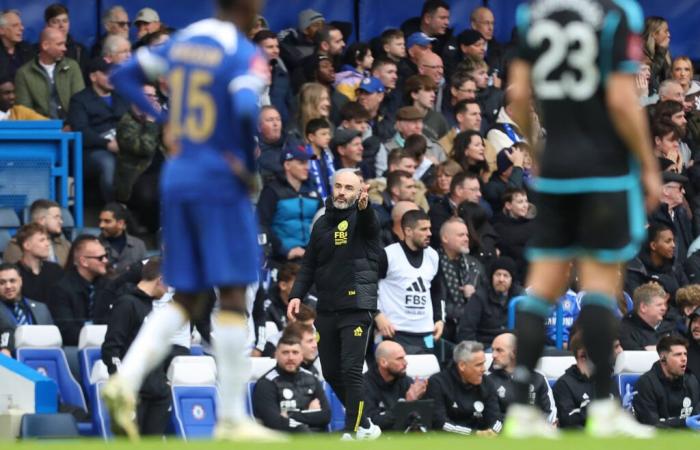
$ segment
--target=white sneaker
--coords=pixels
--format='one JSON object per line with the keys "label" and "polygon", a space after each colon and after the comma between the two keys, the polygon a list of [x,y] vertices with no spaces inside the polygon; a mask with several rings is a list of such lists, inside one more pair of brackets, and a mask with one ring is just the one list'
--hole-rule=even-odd
{"label": "white sneaker", "polygon": [[508,438],[516,439],[535,438],[540,438],[555,439],[559,437],[559,431],[553,426],[547,422],[541,411],[533,406],[514,404],[508,408],[505,421],[503,428],[503,435]]}
{"label": "white sneaker", "polygon": [[101,396],[107,408],[110,415],[113,430],[115,434],[124,434],[133,442],[139,441],[139,431],[136,422],[136,405],[137,401],[136,396],[128,387],[124,379],[115,373],[106,383],[101,391]]}
{"label": "white sneaker", "polygon": [[246,419],[238,422],[220,421],[216,426],[214,432],[214,439],[219,441],[240,442],[251,442],[272,443],[287,442],[288,438],[284,433],[267,428],[250,419]]}
{"label": "white sneaker", "polygon": [[353,441],[355,440],[350,433],[343,433],[340,440],[343,441]]}
{"label": "white sneaker", "polygon": [[382,432],[380,427],[372,423],[372,422],[368,417],[368,421],[370,425],[368,428],[359,427],[356,433],[356,440],[376,440],[381,436]]}
{"label": "white sneaker", "polygon": [[590,436],[599,438],[620,437],[628,437],[642,439],[649,439],[654,437],[656,433],[655,427],[641,424],[630,414],[622,409],[615,399],[606,399],[592,402],[588,409],[588,416],[585,428],[585,432]]}

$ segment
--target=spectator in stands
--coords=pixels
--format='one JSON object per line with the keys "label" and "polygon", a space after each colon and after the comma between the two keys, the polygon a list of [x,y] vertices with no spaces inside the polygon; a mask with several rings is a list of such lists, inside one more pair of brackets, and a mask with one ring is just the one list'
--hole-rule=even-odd
{"label": "spectator in stands", "polygon": [[655,16],[650,16],[645,19],[644,28],[642,35],[644,55],[651,61],[651,75],[649,89],[651,94],[656,93],[659,89],[660,83],[670,77],[671,73],[670,39],[671,35],[667,21],[661,17]]}
{"label": "spectator in stands", "polygon": [[[63,221],[60,205],[52,200],[38,199],[33,202],[29,208],[29,218],[32,223],[36,223],[44,228],[50,237],[50,245],[48,261],[58,263],[61,267],[65,266],[71,246],[70,242],[65,236],[62,229]],[[12,239],[5,250],[3,256],[4,261],[14,263],[18,262],[22,256],[22,250],[16,239]]]}
{"label": "spectator in stands", "polygon": [[322,206],[319,194],[306,183],[309,176],[309,160],[316,155],[309,155],[301,145],[288,145],[280,156],[285,175],[270,182],[263,188],[258,203],[258,212],[260,223],[272,245],[272,258],[280,262],[298,260],[304,256],[311,231],[311,222],[317,210]]}
{"label": "spectator in stands", "polygon": [[331,126],[327,120],[323,118],[317,118],[309,121],[306,127],[305,134],[305,151],[311,158],[309,161],[309,183],[313,191],[315,191],[322,202],[331,194],[331,188],[330,184],[332,176],[334,172],[334,158],[329,146],[331,139]]}
{"label": "spectator in stands", "polygon": [[467,227],[463,220],[458,217],[452,217],[443,223],[440,229],[440,245],[438,251],[440,270],[436,282],[442,283],[442,290],[445,300],[445,330],[442,337],[451,342],[456,342],[457,330],[464,311],[465,306],[479,287],[488,283],[488,281],[483,264],[477,259],[469,254],[469,235]]}
{"label": "spectator in stands", "polygon": [[283,332],[299,336],[302,353],[302,359],[301,368],[302,368],[310,372],[319,379],[320,377],[320,362],[318,358],[318,345],[316,333],[313,325],[306,324],[299,321],[288,324]]}
{"label": "spectator in stands", "polygon": [[0,65],[13,81],[16,73],[21,66],[28,62],[34,57],[35,53],[33,46],[23,40],[24,27],[19,10],[5,10],[0,13],[0,54]]}
{"label": "spectator in stands", "polygon": [[120,35],[110,35],[105,38],[103,42],[103,47],[101,53],[101,57],[107,62],[111,64],[120,64],[122,63],[131,57],[131,44],[128,39]]}
{"label": "spectator in stands", "polygon": [[[339,110],[340,124],[339,128],[346,129],[352,129],[361,133],[363,141],[363,164],[369,168],[370,174],[374,179],[376,175],[375,170],[377,154],[383,150],[382,140],[379,136],[375,135],[370,125],[370,120],[376,125],[384,126],[386,121],[380,120],[376,115],[378,111],[373,112],[376,116],[372,117],[366,108],[358,102],[348,102]],[[363,99],[364,104],[375,101],[372,94],[361,90],[359,94]]]}
{"label": "spectator in stands", "polygon": [[48,261],[51,245],[48,234],[44,227],[36,223],[28,223],[19,228],[16,235],[16,241],[22,252],[22,257],[17,264],[23,283],[23,292],[25,296],[46,304],[50,303],[53,287],[64,275],[63,269],[58,264]]}
{"label": "spectator in stands", "polygon": [[376,365],[370,365],[368,371],[364,374],[365,384],[365,405],[366,413],[370,420],[385,431],[391,430],[394,426],[396,419],[393,410],[398,403],[405,401],[409,402],[421,399],[425,394],[427,386],[427,379],[413,379],[406,374],[407,365],[405,352],[401,344],[393,341],[383,341],[376,348],[374,354]]}
{"label": "spectator in stands", "polygon": [[[433,109],[435,105],[437,85],[431,78],[425,75],[415,75],[406,80],[404,87],[404,99],[405,103],[418,109],[423,115],[423,134],[430,139],[435,141],[445,135],[449,130],[446,120],[441,114]],[[433,155],[439,163],[446,159],[445,153]]]}
{"label": "spectator in stands", "polygon": [[486,55],[487,42],[483,35],[479,31],[472,29],[466,29],[457,36],[457,43],[459,47],[459,57],[458,62],[459,62],[469,59],[471,60],[484,59]]}
{"label": "spectator in stands", "polygon": [[115,5],[107,10],[102,17],[102,24],[106,31],[107,32],[98,38],[92,48],[89,57],[94,58],[101,55],[104,41],[108,37],[112,35],[118,35],[128,40],[129,38],[129,30],[131,22],[129,21],[128,14],[122,5]]}
{"label": "spectator in stands", "polygon": [[499,238],[489,221],[490,208],[487,203],[480,197],[480,193],[475,191],[470,194],[475,197],[479,195],[481,202],[476,202],[473,200],[462,202],[457,209],[457,216],[463,219],[468,227],[470,239],[470,253],[481,261],[486,267],[497,255],[496,244]]}
{"label": "spectator in stands", "polygon": [[81,70],[85,70],[90,57],[85,47],[74,39],[70,34],[70,26],[69,11],[67,7],[60,3],[53,3],[44,9],[44,18],[46,26],[55,28],[61,31],[66,36],[66,52],[65,56],[74,60],[79,64]]}
{"label": "spectator in stands", "polygon": [[[406,106],[399,109],[397,113],[395,126],[396,132],[392,138],[384,142],[383,148],[381,148],[376,157],[375,168],[377,174],[383,174],[388,168],[388,156],[394,149],[402,149],[405,144],[405,139],[411,135],[423,133],[423,122],[424,112],[417,108],[412,106]],[[445,153],[435,141],[428,139],[428,154],[434,155],[437,160],[438,153]]]}
{"label": "spectator in stands", "polygon": [[654,153],[666,171],[681,173],[684,171],[685,164],[681,154],[679,145],[680,141],[679,129],[673,124],[659,121],[652,125],[652,136],[654,144]]}
{"label": "spectator in stands", "polygon": [[38,56],[23,65],[17,72],[15,81],[17,103],[33,109],[40,114],[55,119],[64,119],[68,116],[71,97],[85,87],[82,75],[77,62],[69,58],[64,57],[66,50],[66,38],[60,30],[48,27],[44,29],[40,36]]}
{"label": "spectator in stands", "polygon": [[116,155],[120,150],[116,135],[116,129],[120,120],[129,110],[129,104],[116,93],[109,79],[109,72],[113,66],[101,58],[96,58],[89,63],[88,72],[91,85],[75,95],[71,99],[68,120],[73,130],[81,132],[83,136],[85,167],[86,175],[98,179],[101,194],[103,201],[111,201],[114,197]]}
{"label": "spectator in stands", "polygon": [[334,156],[335,171],[345,168],[355,169],[361,172],[363,179],[370,179],[370,168],[363,164],[363,150],[362,137],[359,131],[351,129],[338,129],[331,142],[330,147]]}
{"label": "spectator in stands", "polygon": [[[114,307],[101,350],[101,356],[110,374],[116,373],[120,364],[147,317],[153,311],[153,304],[167,293],[168,287],[162,278],[160,257],[149,258],[141,272],[141,279],[137,285],[129,287],[120,297]],[[137,424],[141,435],[164,435],[170,416],[171,400],[170,388],[167,382],[166,372],[173,357],[178,356],[189,355],[189,348],[177,345],[173,345],[168,358],[148,374],[138,393]]]}
{"label": "spectator in stands", "polygon": [[476,175],[481,183],[487,183],[490,172],[489,164],[486,159],[486,153],[485,142],[478,130],[470,130],[456,134],[453,144],[453,151],[451,157],[462,167],[463,171]]}
{"label": "spectator in stands", "polygon": [[689,329],[691,316],[700,306],[700,284],[689,284],[678,289],[675,296],[675,303],[681,319],[677,324],[677,331],[682,334],[686,334]]}
{"label": "spectator in stands", "polygon": [[287,123],[290,117],[292,110],[294,101],[291,86],[290,74],[284,62],[280,57],[280,47],[278,38],[276,34],[269,30],[262,30],[255,35],[253,40],[261,49],[267,58],[271,71],[270,84],[266,88],[266,92],[262,93],[262,98],[269,97],[269,104],[275,108],[280,116],[283,123]]}
{"label": "spectator in stands", "polygon": [[331,416],[330,407],[320,380],[311,373],[301,367],[303,359],[300,337],[291,333],[285,333],[281,338],[275,353],[276,366],[261,377],[255,385],[253,396],[253,413],[263,424],[269,428],[291,432],[301,432],[320,431],[329,423]]}
{"label": "spectator in stands", "polygon": [[11,120],[47,120],[48,118],[39,114],[35,111],[22,105],[16,104],[16,97],[14,79],[8,74],[0,74],[0,121]]}
{"label": "spectator in stands", "polygon": [[459,71],[452,74],[450,81],[449,95],[442,101],[438,100],[438,105],[450,128],[454,128],[457,124],[455,108],[458,103],[464,101],[471,101],[475,100],[477,89],[475,80],[469,75],[464,72]]}
{"label": "spectator in stands", "polygon": [[666,79],[661,81],[658,90],[658,100],[661,101],[672,100],[677,102],[684,103],[684,91],[681,83],[675,80],[671,79]]}
{"label": "spectator in stands", "polygon": [[432,283],[438,273],[439,266],[437,252],[429,246],[430,240],[430,220],[422,209],[405,212],[401,220],[401,227],[404,234],[404,239],[385,248],[379,259],[379,283],[378,306],[379,313],[374,317],[378,330],[385,339],[391,339],[401,344],[407,354],[433,354],[435,346],[435,342],[441,338],[444,327],[441,304],[443,299],[440,283]]}
{"label": "spectator in stands", "polygon": [[26,297],[23,291],[23,282],[17,266],[9,263],[0,263],[0,353],[11,358],[14,347],[14,332],[17,326],[26,325],[53,325],[53,320],[48,308],[45,304]]}
{"label": "spectator in stands", "polygon": [[676,247],[673,231],[665,224],[656,222],[651,224],[649,228],[647,241],[637,257],[627,264],[625,287],[625,292],[634,292],[637,287],[652,281],[660,284],[673,298],[680,287],[689,283],[681,265],[676,262],[674,254]]}
{"label": "spectator in stands", "polygon": [[[493,356],[493,361],[487,376],[496,387],[501,414],[505,416],[508,407],[514,403],[515,390],[513,378],[516,365],[516,336],[511,333],[504,333],[495,337],[492,344]],[[557,411],[551,388],[543,375],[534,371],[530,386],[528,402],[538,408],[545,414],[548,423],[555,424],[557,417]]]}
{"label": "spectator in stands", "polygon": [[260,155],[258,159],[259,170],[264,181],[273,177],[277,174],[282,173],[282,168],[280,162],[280,155],[284,146],[283,129],[283,124],[281,115],[277,109],[273,106],[268,105],[261,108],[258,120],[258,145],[260,149]]}
{"label": "spectator in stands", "polygon": [[381,242],[383,248],[394,243],[402,241],[405,239],[401,225],[401,219],[406,212],[419,209],[419,208],[413,201],[397,201],[394,205],[391,211],[391,229],[383,228],[381,234]]}
{"label": "spectator in stands", "polygon": [[635,289],[633,294],[634,310],[622,319],[619,332],[620,344],[624,350],[643,350],[654,351],[660,338],[674,333],[674,329],[663,320],[668,308],[668,295],[661,286],[655,283],[647,283]]}
{"label": "spectator in stands", "polygon": [[697,309],[689,315],[689,324],[687,332],[687,337],[689,342],[688,349],[688,357],[687,368],[688,372],[694,375],[700,381],[700,319],[700,309]]}
{"label": "spectator in stands", "polygon": [[[496,118],[496,123],[487,132],[486,137],[495,149],[500,153],[501,149],[512,147],[516,142],[526,141],[527,138],[516,123],[512,120],[512,104],[511,97],[506,90],[503,100],[504,104],[500,109]],[[482,118],[487,119],[488,111],[482,108]]]}
{"label": "spectator in stands", "polygon": [[276,283],[270,285],[268,292],[268,297],[264,303],[265,322],[274,322],[278,330],[281,331],[287,326],[287,317],[286,315],[289,298],[289,294],[296,278],[299,268],[299,264],[287,262],[280,267],[277,272]]}
{"label": "spectator in stands", "polygon": [[[471,62],[471,67],[465,72],[473,78],[474,78],[477,90],[476,93],[476,99],[479,103],[481,108],[483,120],[481,130],[485,132],[490,129],[497,121],[499,111],[504,101],[504,92],[497,86],[489,82],[490,78],[488,74],[489,66],[482,58]],[[495,74],[494,79],[499,80]]]}
{"label": "spectator in stands", "polygon": [[[144,113],[133,104],[128,112],[121,117],[116,127],[116,140],[119,151],[116,155],[116,162],[114,182],[115,199],[121,203],[130,205],[133,212],[137,214],[140,220],[150,231],[154,232],[158,229],[159,219],[159,174],[165,159],[165,147],[163,143],[163,128],[154,118]],[[144,93],[156,110],[160,111],[162,107],[158,101],[157,88],[151,84],[147,84],[143,86]]]}
{"label": "spectator in stands", "polygon": [[327,87],[320,83],[312,82],[303,85],[299,92],[299,104],[295,123],[290,124],[288,131],[288,138],[294,139],[299,143],[304,141],[304,134],[307,125],[310,120],[323,117],[322,118],[329,119],[331,112],[331,98]]}
{"label": "spectator in stands", "polygon": [[489,347],[496,336],[502,333],[507,329],[508,313],[508,304],[512,298],[523,293],[523,289],[516,281],[514,277],[517,272],[517,267],[511,258],[501,256],[494,260],[489,267],[489,278],[490,283],[478,286],[464,309],[463,315],[460,321],[457,336],[457,341],[468,340],[475,340]]}
{"label": "spectator in stands", "polygon": [[497,165],[496,170],[491,176],[488,182],[484,186],[483,194],[485,198],[489,203],[494,211],[502,210],[503,206],[503,196],[508,189],[524,189],[524,168],[525,152],[520,145],[514,145],[513,147],[500,150],[496,158]]}
{"label": "spectator in stands", "polygon": [[677,263],[683,264],[687,257],[687,252],[693,240],[692,222],[684,205],[684,198],[685,190],[684,186],[688,181],[687,177],[671,172],[666,171],[662,172],[663,184],[660,200],[660,204],[654,212],[649,216],[649,223],[660,223],[667,226],[673,230],[676,248],[674,253]]}
{"label": "spectator in stands", "polygon": [[421,32],[415,32],[408,35],[405,41],[405,46],[407,54],[407,58],[402,59],[399,63],[398,67],[399,83],[401,87],[409,77],[419,74],[417,66],[421,56],[425,53],[431,51],[432,45],[436,39],[432,38]]}
{"label": "spectator in stands", "polygon": [[529,216],[529,204],[526,190],[514,188],[506,190],[503,199],[504,206],[500,213],[495,214],[492,223],[496,232],[500,238],[497,244],[501,255],[509,257],[516,263],[516,270],[515,279],[519,284],[524,284],[527,265],[525,257],[525,247],[529,239],[535,232],[533,219]]}
{"label": "spectator in stands", "polygon": [[453,176],[451,181],[448,195],[443,196],[441,200],[434,203],[429,212],[432,226],[432,237],[431,244],[437,249],[440,245],[440,231],[442,224],[450,218],[456,215],[458,206],[465,201],[472,201],[479,202],[481,195],[478,178],[473,174],[464,172],[460,172]]}
{"label": "spectator in stands", "polygon": [[374,60],[371,71],[371,76],[380,80],[384,87],[385,93],[380,109],[386,113],[389,117],[394,117],[401,105],[401,98],[402,94],[400,89],[397,89],[398,75],[397,62],[384,56],[377,56]]}
{"label": "spectator in stands", "polygon": [[402,59],[406,58],[406,45],[404,33],[400,29],[390,28],[382,32],[382,33],[379,37],[381,48],[384,55],[398,65]]}
{"label": "spectator in stands", "polygon": [[434,40],[432,43],[432,50],[439,55],[449,52],[452,41],[452,31],[449,27],[450,23],[450,6],[445,0],[426,0],[422,8],[420,18],[416,19],[410,19],[402,24],[402,29],[406,35],[418,32]]}
{"label": "spectator in stands", "polygon": [[[308,293],[304,301],[308,303],[300,304],[298,312],[294,316],[294,320],[288,323],[282,330],[275,334],[266,336],[266,341],[262,352],[262,356],[267,357],[274,357],[277,344],[282,336],[289,327],[290,323],[296,323],[313,328],[317,315],[315,307],[316,298]],[[301,340],[301,334],[297,333],[297,334]],[[296,280],[296,275],[291,284],[293,285],[293,281]],[[302,352],[304,347],[302,343]]]}
{"label": "spectator in stands", "polygon": [[594,396],[594,386],[590,378],[591,367],[588,361],[586,349],[584,348],[581,333],[576,333],[570,340],[569,347],[576,361],[574,365],[570,366],[556,382],[553,388],[553,392],[557,414],[559,427],[563,429],[579,429],[584,427],[587,416],[587,408]]}
{"label": "spectator in stands", "polygon": [[494,436],[501,432],[503,416],[500,411],[496,390],[491,380],[483,376],[486,373],[484,347],[481,343],[473,341],[463,341],[456,346],[453,353],[454,363],[439,373],[430,377],[425,398],[434,400],[433,425],[435,429],[463,435],[475,434],[479,436]]}
{"label": "spectator in stands", "polygon": [[387,129],[391,127],[389,121],[385,122],[381,116],[380,108],[385,97],[385,90],[384,86],[380,80],[374,77],[367,77],[362,80],[357,89],[357,102],[365,108],[369,115],[369,122],[374,134],[381,136],[388,134]]}
{"label": "spectator in stands", "polygon": [[700,95],[700,82],[694,80],[694,71],[692,62],[688,56],[679,56],[674,58],[672,65],[672,71],[671,75],[673,79],[679,82],[685,93],[684,104],[688,110],[699,110],[697,99]]}
{"label": "spectator in stands", "polygon": [[442,58],[437,54],[431,51],[423,53],[418,60],[418,74],[430,77],[434,82],[436,86],[436,93],[435,104],[433,105],[433,109],[439,112],[442,108],[443,102],[450,94],[446,94],[446,81],[444,75],[444,66]]}
{"label": "spectator in stands", "polygon": [[356,101],[356,92],[360,84],[363,79],[369,77],[374,59],[370,46],[362,42],[356,42],[349,46],[345,54],[343,64],[340,71],[336,74],[335,87],[337,91],[349,99],[349,101]]}
{"label": "spectator in stands", "polygon": [[700,409],[700,384],[694,374],[686,372],[688,357],[688,342],[685,338],[678,336],[667,336],[660,339],[656,346],[656,350],[659,356],[659,361],[655,362],[651,369],[640,377],[635,386],[637,392],[632,401],[636,418],[639,422],[661,428],[690,428],[686,420],[691,416],[695,416]]}
{"label": "spectator in stands", "polygon": [[314,39],[317,34],[323,27],[325,23],[325,18],[320,12],[310,9],[305,9],[298,14],[298,29],[283,30],[279,35],[280,39],[280,48],[281,56],[288,68],[292,70],[301,65],[301,61],[312,54],[315,48]]}
{"label": "spectator in stands", "polygon": [[[697,152],[698,148],[696,141],[688,131],[688,121],[685,114],[682,103],[672,100],[666,100],[656,104],[653,108],[653,122],[657,121],[668,125],[675,126],[678,137],[678,151],[682,159],[682,167],[688,167],[693,155]],[[665,139],[662,135],[661,139]]]}
{"label": "spectator in stands", "polygon": [[482,35],[486,42],[486,60],[489,66],[494,69],[494,74],[503,73],[504,57],[504,47],[496,41],[494,37],[495,21],[493,13],[488,7],[477,7],[472,12],[470,16],[470,21],[471,29],[477,31]]}
{"label": "spectator in stands", "polygon": [[136,36],[137,40],[141,40],[147,34],[155,32],[162,28],[162,24],[158,12],[151,8],[142,8],[137,14],[134,19],[134,25],[137,31]]}
{"label": "spectator in stands", "polygon": [[449,194],[450,186],[452,178],[458,173],[462,172],[461,166],[453,160],[450,159],[441,163],[436,166],[435,175],[432,185],[429,186],[428,201],[431,209],[436,203],[440,202],[445,195]]}
{"label": "spectator in stands", "polygon": [[52,315],[61,333],[64,346],[77,346],[80,331],[84,324],[92,321],[95,316],[98,294],[103,277],[107,272],[109,256],[97,237],[89,235],[80,235],[75,239],[66,264],[66,272],[63,278],[56,284],[49,307]]}
{"label": "spectator in stands", "polygon": [[140,239],[127,233],[127,224],[126,224],[128,212],[124,206],[113,202],[105,205],[101,210],[99,214],[99,227],[101,231],[99,238],[109,257],[110,262],[118,273],[126,271],[130,265],[134,264],[146,258],[146,250],[144,242]]}
{"label": "spectator in stands", "polygon": [[381,194],[382,204],[373,205],[377,213],[382,229],[388,229],[391,222],[392,210],[395,204],[402,201],[416,202],[416,182],[409,172],[401,170],[395,170],[388,173],[386,179],[386,188]]}
{"label": "spectator in stands", "polygon": [[[453,115],[454,127],[438,142],[444,149],[447,155],[452,158],[454,153],[454,141],[458,133],[469,131],[480,131],[482,121],[481,112],[481,108],[477,102],[473,100],[462,100],[456,103],[453,107]],[[489,144],[490,153],[493,153],[491,159],[495,160],[496,153]],[[485,145],[489,141],[484,141]]]}

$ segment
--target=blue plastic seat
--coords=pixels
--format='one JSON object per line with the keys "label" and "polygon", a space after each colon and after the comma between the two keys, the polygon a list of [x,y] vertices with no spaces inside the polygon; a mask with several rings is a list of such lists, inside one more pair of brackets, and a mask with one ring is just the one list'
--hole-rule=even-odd
{"label": "blue plastic seat", "polygon": [[331,420],[329,424],[329,431],[333,432],[343,430],[345,426],[345,409],[341,401],[328,383],[323,382],[324,388],[331,410]]}
{"label": "blue plastic seat", "polygon": [[635,389],[637,382],[642,374],[636,373],[623,373],[614,377],[617,385],[620,398],[623,408],[632,411],[632,403],[634,396],[638,393]]}
{"label": "blue plastic seat", "polygon": [[75,419],[71,414],[63,413],[58,413],[54,414],[26,414],[22,416],[20,428],[20,438],[25,439],[74,439],[79,437],[78,427]]}

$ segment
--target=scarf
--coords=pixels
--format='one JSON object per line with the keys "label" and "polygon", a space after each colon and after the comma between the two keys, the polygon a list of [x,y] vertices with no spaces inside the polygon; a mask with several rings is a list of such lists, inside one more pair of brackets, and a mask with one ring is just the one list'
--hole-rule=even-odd
{"label": "scarf", "polygon": [[[321,160],[317,159],[313,159],[309,161],[309,171],[314,184],[314,188],[317,192],[323,201],[330,195],[330,183],[335,171],[332,153],[326,149],[323,149],[322,153],[322,157],[327,177],[323,177],[322,174]],[[306,151],[308,154],[315,155],[314,151],[309,143],[306,147]]]}
{"label": "scarf", "polygon": [[448,320],[460,320],[462,310],[467,301],[464,295],[462,287],[467,284],[466,280],[468,271],[465,257],[460,257],[454,261],[450,260],[444,250],[441,247],[438,251],[439,257],[439,262],[445,282],[447,292],[446,313]]}

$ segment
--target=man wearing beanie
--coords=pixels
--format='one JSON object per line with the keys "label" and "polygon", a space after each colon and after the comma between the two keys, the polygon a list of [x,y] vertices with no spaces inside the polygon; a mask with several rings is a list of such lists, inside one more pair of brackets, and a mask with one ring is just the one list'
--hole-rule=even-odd
{"label": "man wearing beanie", "polygon": [[524,292],[521,286],[514,281],[516,270],[515,262],[510,258],[506,257],[500,257],[495,259],[489,268],[489,284],[480,286],[472,296],[464,309],[457,333],[457,341],[470,340],[475,340],[481,343],[486,347],[490,347],[494,338],[507,330],[508,312],[508,304],[513,297],[520,295]]}

